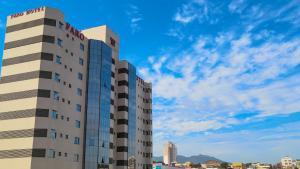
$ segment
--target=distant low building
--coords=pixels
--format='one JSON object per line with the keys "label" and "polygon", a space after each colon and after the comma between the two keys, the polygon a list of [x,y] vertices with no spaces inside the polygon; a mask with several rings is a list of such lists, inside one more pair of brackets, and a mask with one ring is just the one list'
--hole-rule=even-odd
{"label": "distant low building", "polygon": [[217,161],[213,160],[210,160],[206,162],[206,165],[207,169],[217,169],[221,167],[221,163]]}
{"label": "distant low building", "polygon": [[245,169],[245,165],[242,163],[238,162],[234,162],[231,164],[231,168],[234,169]]}
{"label": "distant low building", "polygon": [[184,169],[184,167],[178,167],[172,166],[164,165],[161,163],[154,163],[153,165],[153,169]]}
{"label": "distant low building", "polygon": [[182,165],[186,168],[191,167],[192,163],[193,162],[188,161],[186,162]]}
{"label": "distant low building", "polygon": [[286,156],[281,159],[281,163],[282,169],[292,169],[294,165],[293,164],[293,159],[291,157],[287,156]]}
{"label": "distant low building", "polygon": [[299,169],[300,169],[300,159],[297,159],[296,162],[296,167]]}
{"label": "distant low building", "polygon": [[257,162],[258,163],[251,163],[250,167],[248,168],[257,169],[270,169],[271,167],[271,165],[269,164],[265,164]]}

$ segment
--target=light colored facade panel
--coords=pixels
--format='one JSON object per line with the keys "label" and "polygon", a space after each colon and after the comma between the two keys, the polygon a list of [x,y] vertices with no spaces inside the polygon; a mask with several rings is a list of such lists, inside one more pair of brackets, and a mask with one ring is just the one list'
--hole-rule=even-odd
{"label": "light colored facade panel", "polygon": [[27,72],[37,71],[40,70],[40,60],[36,60],[36,61],[27,62],[13,65],[8,66],[4,66],[2,69],[3,74],[1,75],[6,76],[12,75],[19,74]]}
{"label": "light colored facade panel", "polygon": [[[16,130],[33,129],[35,126],[35,119],[34,117],[30,117],[30,118],[11,119],[12,120],[1,120],[0,123],[0,131],[9,131]],[[17,124],[19,125],[16,125]]]}
{"label": "light colored facade panel", "polygon": [[13,58],[21,56],[30,54],[35,53],[41,52],[42,46],[43,43],[34,43],[36,44],[25,45],[27,46],[22,46],[15,48],[7,49],[3,51],[3,59],[6,59]]}
{"label": "light colored facade panel", "polygon": [[2,150],[6,150],[23,149],[28,149],[32,148],[33,144],[33,137],[28,137],[30,138],[22,138],[6,139],[1,139],[0,144],[0,151]]}
{"label": "light colored facade panel", "polygon": [[3,169],[30,169],[31,167],[31,158],[9,158],[7,159],[0,159],[0,160],[1,167],[5,167]]}
{"label": "light colored facade panel", "polygon": [[37,98],[36,97],[34,98],[20,99],[16,100],[12,100],[8,101],[0,102],[0,108],[1,106],[0,113],[5,112],[21,110],[31,109],[36,107],[37,102]]}
{"label": "light colored facade panel", "polygon": [[27,80],[21,81],[8,83],[0,84],[0,94],[11,93],[12,91],[15,92],[25,91],[29,90],[38,89],[38,81],[40,80],[36,79],[29,79],[31,80]]}
{"label": "light colored facade panel", "polygon": [[41,26],[30,27],[32,28],[23,29],[21,30],[8,33],[6,33],[5,43],[9,42],[16,41],[24,39],[33,37],[34,36],[43,35],[44,31],[44,25],[39,25]]}

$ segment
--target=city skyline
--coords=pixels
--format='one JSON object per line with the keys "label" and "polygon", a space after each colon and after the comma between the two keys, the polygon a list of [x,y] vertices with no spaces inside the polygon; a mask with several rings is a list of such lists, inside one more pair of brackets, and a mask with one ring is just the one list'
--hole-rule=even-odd
{"label": "city skyline", "polygon": [[67,20],[80,30],[98,25],[106,24],[119,34],[121,41],[120,58],[125,59],[137,66],[138,74],[143,78],[153,83],[153,126],[154,156],[162,155],[162,148],[164,143],[170,140],[178,146],[178,155],[192,155],[203,154],[210,155],[225,161],[257,161],[273,163],[286,155],[296,158],[300,157],[300,128],[300,41],[299,37],[300,9],[299,0],[287,1],[248,1],[244,0],[211,2],[202,0],[178,1],[171,3],[167,0],[157,1],[92,1],[88,0],[83,2],[77,1],[71,4],[66,2],[60,3],[48,0],[44,1],[34,0],[30,3],[2,0],[0,4],[1,15],[0,20],[0,55],[2,60],[6,15],[42,6],[50,6],[65,12]]}

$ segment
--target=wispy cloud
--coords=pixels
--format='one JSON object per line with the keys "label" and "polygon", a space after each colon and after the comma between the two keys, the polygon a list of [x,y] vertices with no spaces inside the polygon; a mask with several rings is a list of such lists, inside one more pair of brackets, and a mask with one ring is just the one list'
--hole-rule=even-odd
{"label": "wispy cloud", "polygon": [[132,32],[133,33],[134,33],[140,30],[141,29],[140,24],[141,21],[143,20],[142,15],[139,8],[135,5],[130,5],[129,8],[128,12],[127,10],[127,15],[129,19],[130,25]]}
{"label": "wispy cloud", "polygon": [[174,29],[170,29],[166,34],[167,36],[174,37],[180,40],[184,39],[185,36],[184,35],[178,28]]}
{"label": "wispy cloud", "polygon": [[187,24],[197,19],[201,19],[206,16],[207,16],[208,12],[208,10],[207,3],[203,1],[193,1],[187,4],[184,4],[179,8],[177,12],[174,16],[173,20],[180,23],[185,24]]}
{"label": "wispy cloud", "polygon": [[245,3],[244,0],[233,0],[228,6],[229,11],[232,12],[237,13],[241,13],[245,7]]}
{"label": "wispy cloud", "polygon": [[215,4],[208,2],[210,1],[198,0],[193,0],[188,3],[184,4],[180,7],[178,9],[173,18],[173,20],[177,22],[185,25],[190,23],[194,21],[197,21],[201,23],[206,22],[208,22],[210,24],[214,24],[218,22],[218,20],[213,17],[211,17],[215,14],[220,12],[220,9],[218,9],[222,6],[221,2],[220,4]]}
{"label": "wispy cloud", "polygon": [[219,22],[219,18],[213,16],[220,13],[220,8],[224,5],[221,3],[223,2],[214,4],[209,1],[201,0],[191,0],[193,1],[188,1],[188,3],[183,4],[179,6],[176,12],[173,16],[172,20],[176,23],[173,27],[168,30],[166,34],[167,36],[174,37],[180,40],[187,40],[191,41],[193,38],[194,40],[193,36],[189,36],[184,33],[184,31],[180,30],[183,27],[187,28],[186,27],[192,23],[203,24],[203,23],[213,25],[218,23]]}
{"label": "wispy cloud", "polygon": [[190,5],[183,5],[183,7],[175,14],[174,19],[176,21],[181,23],[186,24],[191,22],[197,18],[197,14],[196,14],[197,12],[193,6],[189,4]]}

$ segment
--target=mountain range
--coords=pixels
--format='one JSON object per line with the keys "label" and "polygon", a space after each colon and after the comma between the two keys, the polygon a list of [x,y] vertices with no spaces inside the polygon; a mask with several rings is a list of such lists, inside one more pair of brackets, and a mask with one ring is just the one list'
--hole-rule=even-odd
{"label": "mountain range", "polygon": [[[181,155],[177,155],[177,162],[182,163],[186,162],[188,161],[194,163],[192,164],[205,163],[207,161],[212,160],[222,162],[224,161],[221,160],[211,156],[205,155],[199,154],[201,155],[195,155],[188,157]],[[153,161],[159,162],[163,161],[163,157],[161,156],[157,157],[153,157]]]}

